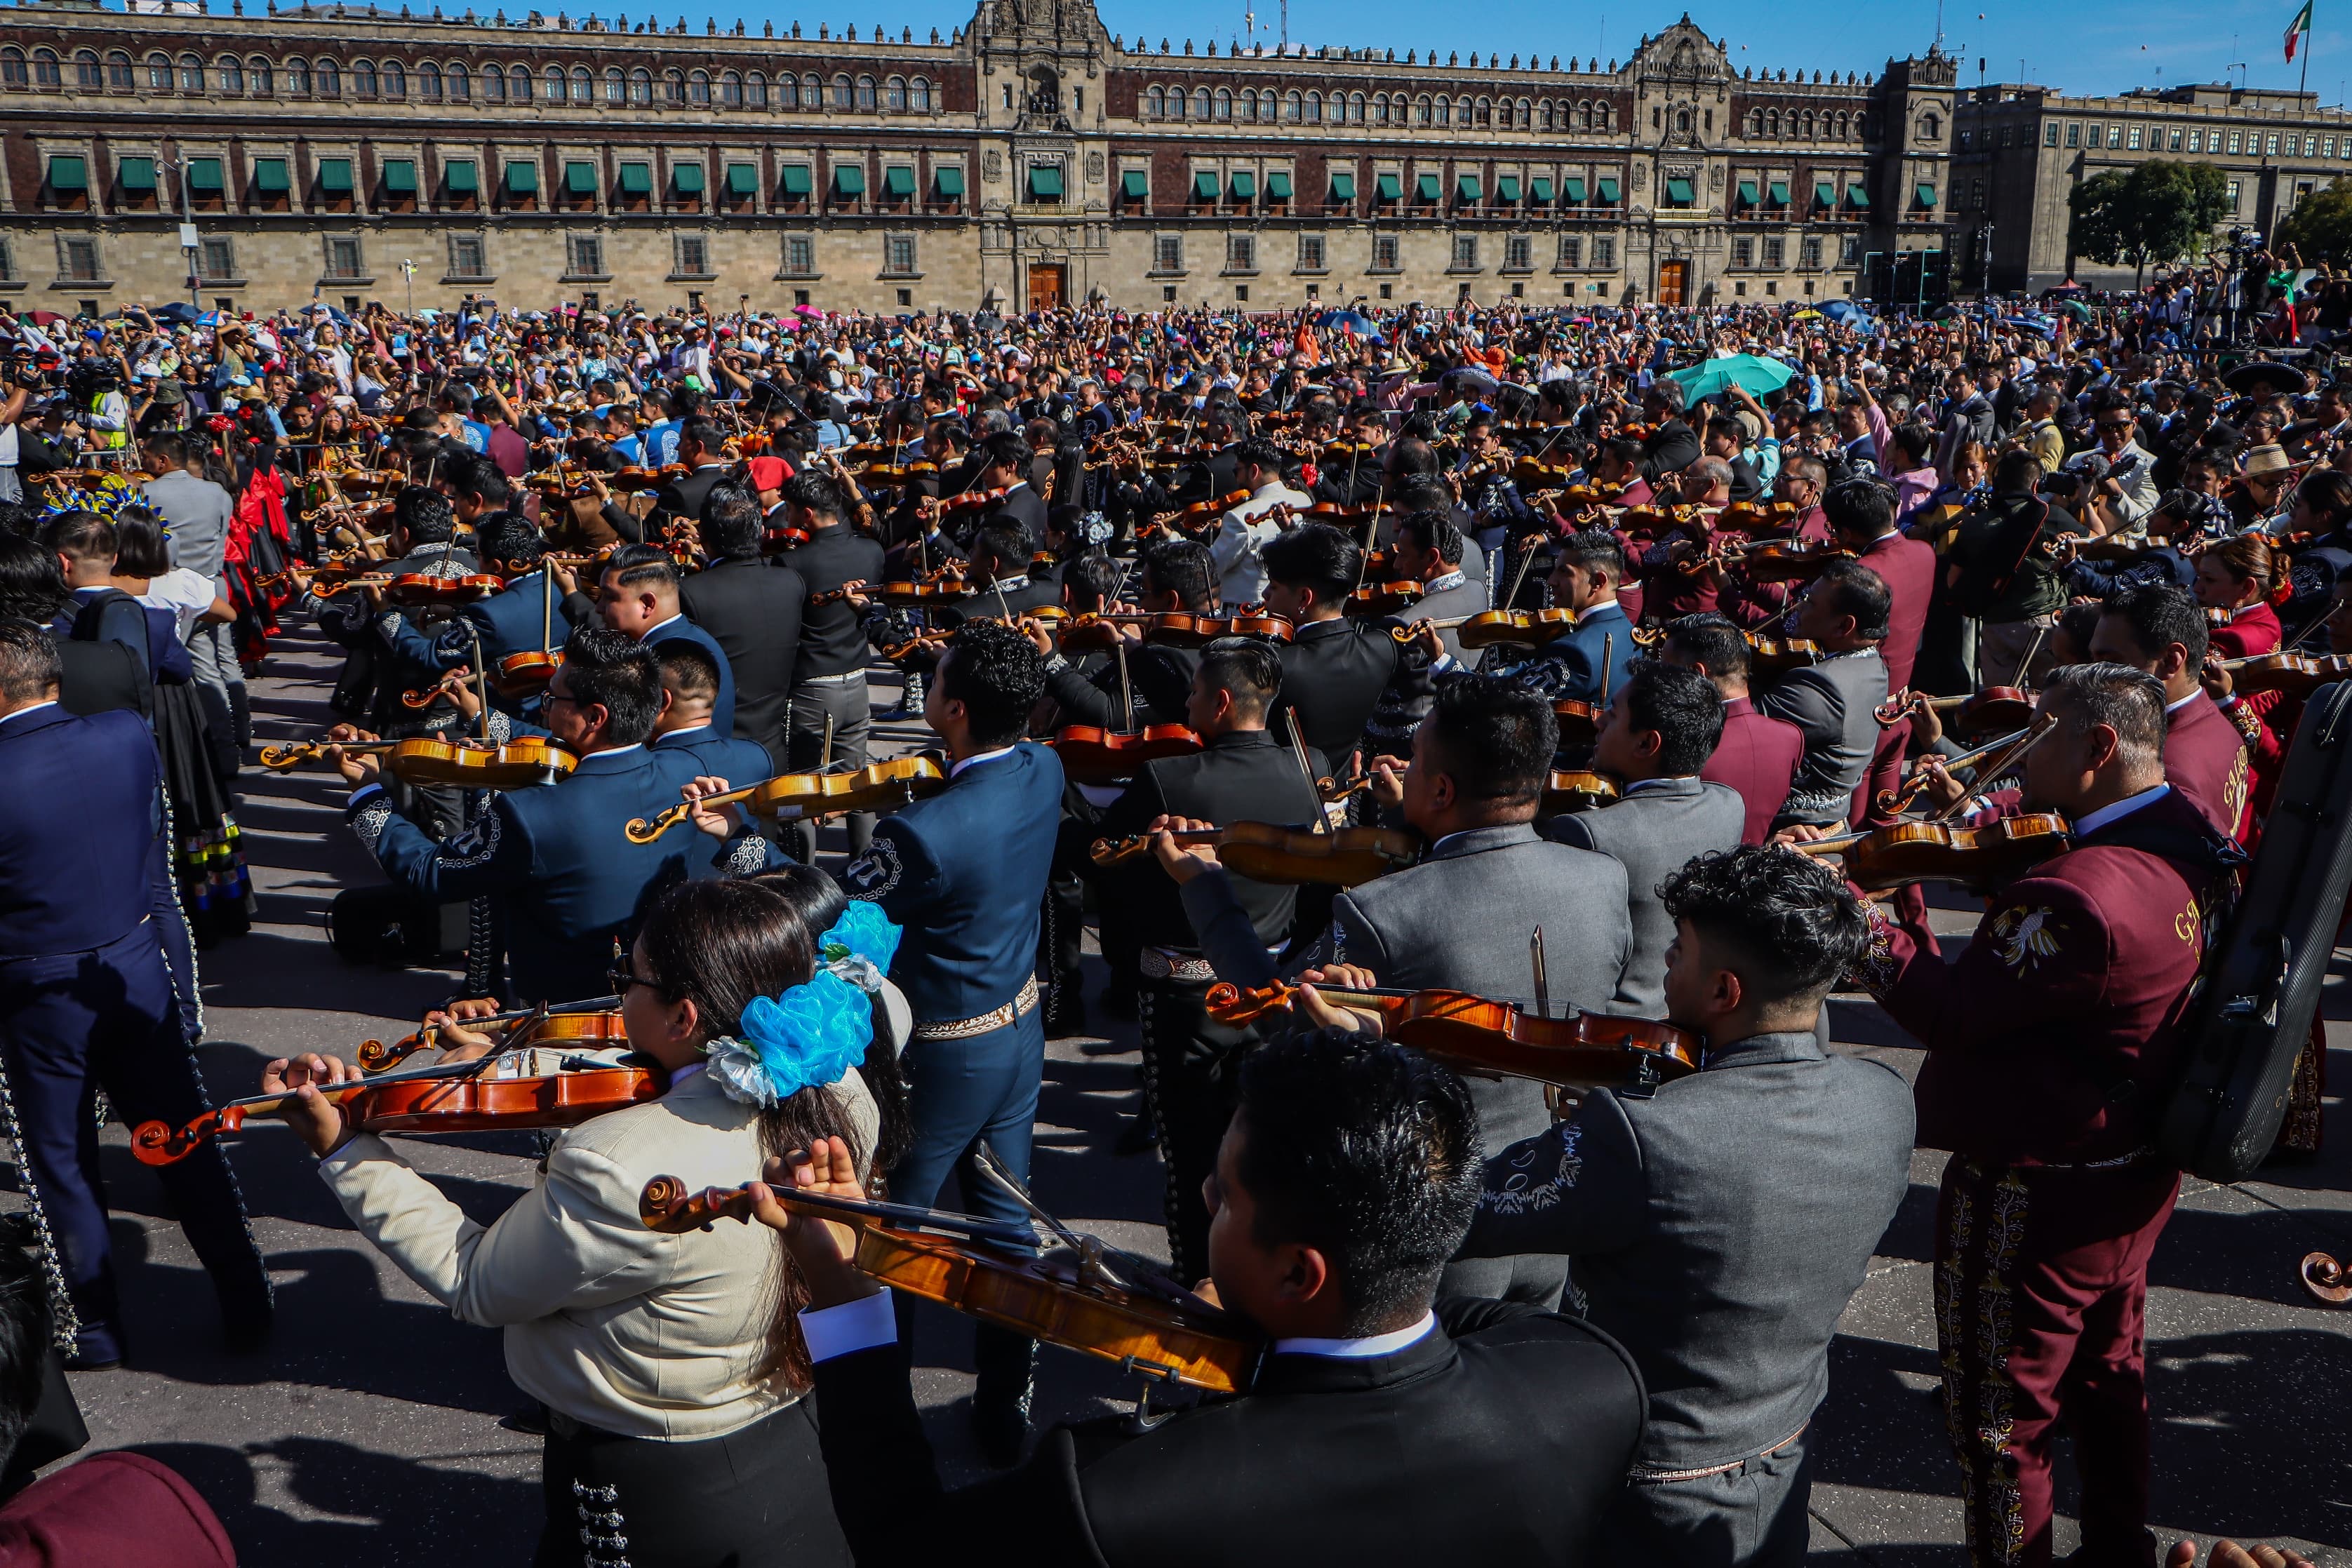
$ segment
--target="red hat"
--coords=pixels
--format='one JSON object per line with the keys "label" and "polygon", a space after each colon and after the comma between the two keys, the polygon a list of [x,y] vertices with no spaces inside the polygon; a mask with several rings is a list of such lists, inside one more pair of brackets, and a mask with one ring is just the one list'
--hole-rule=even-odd
{"label": "red hat", "polygon": [[757,491],[779,489],[793,472],[790,465],[781,458],[770,455],[751,457],[747,465]]}

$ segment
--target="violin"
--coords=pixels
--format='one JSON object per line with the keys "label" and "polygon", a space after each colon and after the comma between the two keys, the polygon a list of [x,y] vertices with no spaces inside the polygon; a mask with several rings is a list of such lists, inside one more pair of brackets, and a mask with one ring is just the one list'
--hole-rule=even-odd
{"label": "violin", "polygon": [[[1460,620],[1456,641],[1465,651],[1500,645],[1538,645],[1573,631],[1577,612],[1564,608],[1536,611],[1489,610]],[[1441,628],[1448,623],[1442,621],[1429,623]]]}
{"label": "violin", "polygon": [[545,687],[563,662],[562,650],[525,650],[501,658],[494,683],[502,694],[511,698],[522,698],[535,694]]}
{"label": "violin", "polygon": [[[601,1113],[657,1098],[667,1085],[667,1075],[646,1067],[533,1050],[485,1057],[320,1088],[320,1095],[341,1104],[347,1125],[356,1132],[460,1133],[489,1130],[570,1127]],[[265,1094],[229,1103],[175,1128],[162,1121],[144,1122],[131,1132],[131,1147],[140,1163],[157,1166],[176,1163],[213,1138],[239,1131],[253,1114],[281,1114],[299,1103],[299,1094]]]}
{"label": "violin", "polygon": [[404,691],[400,697],[402,705],[412,711],[420,711],[429,707],[435,703],[451,695],[454,689],[463,685],[464,677],[452,674],[444,675],[439,682],[429,687]]}
{"label": "violin", "polygon": [[1931,697],[1915,692],[1904,691],[1874,710],[1874,716],[1882,727],[1891,727],[1923,708],[1947,715],[1944,724],[1955,736],[1972,736],[1988,732],[2003,733],[2023,727],[2032,721],[2034,701],[2031,695],[2013,687],[1995,686],[1967,695]]}
{"label": "violin", "polygon": [[689,476],[691,471],[685,464],[671,464],[652,470],[633,464],[605,476],[606,486],[611,491],[638,494],[654,494],[671,483]]}
{"label": "violin", "polygon": [[982,510],[996,506],[1008,497],[1014,486],[1008,486],[965,492],[940,500],[939,510],[944,513]]}
{"label": "violin", "polygon": [[1588,744],[1593,740],[1607,710],[1607,705],[1588,703],[1572,699],[1559,699],[1553,703],[1559,744],[1563,746]]}
{"label": "violin", "polygon": [[1199,736],[1183,724],[1150,725],[1139,731],[1118,732],[1090,726],[1075,725],[1064,727],[1046,743],[1061,760],[1066,778],[1075,783],[1100,785],[1130,779],[1147,763],[1160,759],[1198,754],[1204,746]]}
{"label": "violin", "polygon": [[[463,1023],[460,1027],[474,1030],[490,1025],[521,1026],[525,1020],[539,1019],[538,1024],[496,1030],[502,1038],[491,1053],[512,1050],[525,1043],[549,1045],[559,1041],[577,1045],[627,1045],[618,996],[607,996],[589,1001],[566,1005],[563,1010],[537,1008],[505,1012]],[[369,1073],[385,1072],[420,1050],[438,1047],[443,1025],[428,1025],[392,1044],[373,1038],[363,1041],[354,1053],[357,1065]]]}
{"label": "violin", "polygon": [[[979,591],[969,586],[961,575],[921,580],[887,581],[878,585],[861,585],[857,591],[861,596],[883,604],[896,606],[921,606],[975,597]],[[847,597],[845,589],[833,591],[840,597]]]}
{"label": "violin", "polygon": [[1832,542],[1810,539],[1766,539],[1728,547],[1709,557],[1696,557],[1675,563],[1683,575],[1695,575],[1709,564],[1736,565],[1742,569],[1750,581],[1759,583],[1806,580],[1817,576],[1832,561],[1858,559]]}
{"label": "violin", "polygon": [[[1663,1022],[1579,1012],[1557,1019],[1508,1003],[1453,990],[1349,991],[1316,988],[1333,1005],[1380,1012],[1385,1036],[1460,1071],[1527,1079],[1573,1091],[1606,1087],[1640,1095],[1699,1070],[1703,1043],[1697,1037]],[[1292,1006],[1298,986],[1280,981],[1247,990],[1225,982],[1211,987],[1203,1001],[1210,1017],[1230,1027],[1242,1027],[1269,1011]]]}
{"label": "violin", "polygon": [[1603,807],[1620,799],[1620,793],[1612,779],[1590,770],[1550,770],[1538,806],[1538,818],[1581,812]]}
{"label": "violin", "polygon": [[[1722,526],[1743,528],[1759,528],[1786,527],[1794,523],[1801,515],[1801,509],[1792,503],[1774,501],[1734,502],[1723,509],[1717,519]],[[1815,541],[1787,541],[1811,544]]]}
{"label": "violin", "polygon": [[1393,615],[1408,609],[1425,596],[1424,585],[1418,580],[1367,584],[1350,591],[1344,608],[1345,614],[1380,616]]}
{"label": "violin", "polygon": [[1778,640],[1760,637],[1751,632],[1748,637],[1751,651],[1751,669],[1758,674],[1775,674],[1818,662],[1822,656],[1819,645],[1808,640],[1797,639]]}
{"label": "violin", "polygon": [[1287,620],[1277,616],[1240,614],[1220,617],[1177,612],[1133,614],[1084,614],[1061,623],[1057,631],[1065,648],[1112,648],[1120,641],[1119,628],[1127,624],[1138,627],[1144,641],[1172,647],[1195,648],[1224,636],[1252,636],[1279,643],[1291,642],[1294,625]]}
{"label": "violin", "polygon": [[809,544],[812,537],[807,530],[785,526],[775,526],[763,528],[761,540],[761,554],[774,554]]}
{"label": "violin", "polygon": [[[950,779],[944,758],[933,751],[870,765],[849,773],[799,773],[780,775],[763,782],[705,798],[700,803],[707,807],[740,802],[752,815],[777,820],[814,820],[847,812],[889,810],[944,790]],[[652,819],[634,818],[624,828],[630,843],[648,844],[692,815],[697,803],[688,801],[668,808]]]}
{"label": "violin", "polygon": [[1944,821],[1902,821],[1870,831],[1792,845],[1802,854],[1843,856],[1847,879],[1866,892],[1881,892],[1924,881],[1944,881],[1977,887],[1997,886],[2071,846],[2067,821],[2057,813],[2034,813],[1998,819],[1980,828]]}
{"label": "violin", "polygon": [[[1387,829],[1353,827],[1328,831],[1242,821],[1223,828],[1174,834],[1177,843],[1218,846],[1220,861],[1234,874],[1263,883],[1289,885],[1317,884],[1352,888],[1416,860],[1419,841],[1408,834]],[[1151,834],[1097,839],[1088,852],[1095,864],[1111,867],[1150,852]]]}
{"label": "violin", "polygon": [[421,608],[468,603],[505,590],[505,580],[491,574],[471,574],[446,578],[423,572],[409,572],[396,576],[378,575],[345,577],[319,591],[326,598],[354,589],[383,589],[387,599],[405,606]]}
{"label": "violin", "polygon": [[[1250,1323],[1176,1286],[1156,1267],[1075,1232],[1063,1246],[1034,1254],[1034,1235],[1020,1227],[903,1206],[835,1197],[780,1186],[770,1189],[782,1207],[849,1225],[857,1235],[855,1266],[880,1283],[1029,1336],[1112,1362],[1152,1379],[1214,1393],[1232,1394],[1249,1387],[1266,1346]],[[750,1222],[754,1207],[748,1186],[690,1193],[676,1176],[656,1176],[641,1192],[639,1216],[649,1229],[676,1235],[705,1228],[723,1218]],[[917,1225],[964,1232],[966,1240],[918,1229]]]}
{"label": "violin", "polygon": [[346,754],[384,755],[384,771],[413,785],[442,785],[473,789],[505,789],[556,782],[577,767],[577,756],[549,737],[525,737],[497,746],[428,737],[344,743],[315,740],[264,748],[259,758],[265,768],[280,773],[322,758],[327,747],[339,745]]}
{"label": "violin", "polygon": [[2283,653],[2276,653],[2226,663],[2221,666],[2231,671],[2232,690],[2244,696],[2274,690],[2296,697],[2306,697],[2322,685],[2352,678],[2352,656],[2337,655],[2316,657]]}

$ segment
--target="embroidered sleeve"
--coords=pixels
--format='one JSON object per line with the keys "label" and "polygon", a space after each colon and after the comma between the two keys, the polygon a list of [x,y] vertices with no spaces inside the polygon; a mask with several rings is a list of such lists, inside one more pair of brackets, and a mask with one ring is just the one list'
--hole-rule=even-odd
{"label": "embroidered sleeve", "polygon": [[394,811],[389,796],[380,791],[360,806],[352,817],[352,826],[356,836],[373,856]]}

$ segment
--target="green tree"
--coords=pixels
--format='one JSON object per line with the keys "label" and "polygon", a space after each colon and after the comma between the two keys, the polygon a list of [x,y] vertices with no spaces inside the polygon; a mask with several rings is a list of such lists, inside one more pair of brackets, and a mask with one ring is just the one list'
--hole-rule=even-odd
{"label": "green tree", "polygon": [[2148,264],[2168,262],[2194,254],[2230,210],[2223,172],[2211,164],[2154,159],[2126,169],[2112,169],[2079,183],[2069,193],[2071,252],[2105,266],[2134,265],[2137,287]]}
{"label": "green tree", "polygon": [[2280,245],[2292,244],[2307,264],[2337,263],[2352,259],[2352,184],[2340,175],[2326,187],[2301,202],[2280,228],[2276,237]]}

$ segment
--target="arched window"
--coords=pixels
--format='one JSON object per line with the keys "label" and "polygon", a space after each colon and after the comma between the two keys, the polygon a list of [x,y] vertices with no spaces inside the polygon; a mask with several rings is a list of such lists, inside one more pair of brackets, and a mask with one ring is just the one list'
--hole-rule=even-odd
{"label": "arched window", "polygon": [[883,83],[883,107],[887,113],[904,113],[907,107],[905,78],[893,75]]}
{"label": "arched window", "polygon": [[1450,126],[1453,122],[1454,107],[1452,99],[1441,95],[1435,99],[1436,123],[1441,126]]}
{"label": "arched window", "polygon": [[627,101],[627,78],[625,72],[617,67],[607,69],[604,76],[605,101],[608,105],[621,105]]}
{"label": "arched window", "polygon": [[1295,123],[1302,120],[1304,101],[1302,93],[1293,89],[1284,96],[1284,120]]}
{"label": "arched window", "polygon": [[1305,118],[1307,123],[1320,123],[1323,117],[1323,99],[1319,91],[1311,91],[1306,95]]}
{"label": "arched window", "polygon": [[870,114],[876,112],[877,105],[877,83],[871,76],[861,75],[857,78],[856,91],[856,108],[858,112]]}
{"label": "arched window", "polygon": [[568,81],[566,72],[562,68],[551,66],[545,68],[543,75],[544,95],[548,101],[560,104],[565,102],[568,97]]}
{"label": "arched window", "polygon": [[1849,134],[1849,119],[1846,112],[1841,111],[1834,116],[1832,135],[1835,140],[1843,141],[1847,139]]}
{"label": "arched window", "polygon": [[711,79],[707,71],[698,69],[690,74],[688,80],[688,101],[698,107],[708,107],[711,100]]}
{"label": "arched window", "polygon": [[1932,111],[1921,115],[1919,121],[1919,134],[1922,141],[1933,141],[1938,137],[1940,131],[1940,118]]}
{"label": "arched window", "polygon": [[[297,95],[309,95],[313,88],[311,69],[309,62],[298,57],[289,61],[286,68],[288,91]],[[153,68],[153,62],[151,58],[151,74]]]}
{"label": "arched window", "polygon": [[668,107],[678,107],[683,105],[685,99],[685,79],[683,71],[674,68],[665,71],[662,80],[662,97],[664,104]]}
{"label": "arched window", "polygon": [[103,74],[100,57],[94,50],[86,49],[78,52],[75,57],[77,85],[79,89],[93,91],[100,90],[103,83]]}
{"label": "arched window", "polygon": [[1349,117],[1357,124],[1366,123],[1368,107],[1368,99],[1361,91],[1349,94]]}
{"label": "arched window", "polygon": [[1465,99],[1464,126],[1488,125],[1493,124],[1492,101],[1483,97],[1476,99],[1474,106]]}
{"label": "arched window", "polygon": [[1165,118],[1165,94],[1159,86],[1151,86],[1145,94],[1145,106],[1147,117],[1155,119]]}
{"label": "arched window", "polygon": [[1776,108],[1767,111],[1764,118],[1765,134],[1768,139],[1778,139],[1780,134],[1780,111]]}
{"label": "arched window", "polygon": [[650,72],[640,67],[631,72],[629,79],[630,99],[633,104],[641,107],[649,106],[653,100],[653,89]]}
{"label": "arched window", "polygon": [[1218,89],[1214,96],[1214,117],[1220,120],[1230,120],[1233,116],[1233,96],[1230,89]]}
{"label": "arched window", "polygon": [[827,108],[837,112],[846,112],[853,108],[853,90],[850,78],[846,74],[837,74],[831,79]]}
{"label": "arched window", "polygon": [[769,95],[768,81],[763,73],[756,71],[748,74],[745,80],[745,103],[753,110],[763,110],[769,107]]}
{"label": "arched window", "polygon": [[810,111],[818,111],[822,107],[822,95],[820,79],[814,72],[802,76],[798,107]]}
{"label": "arched window", "polygon": [[1192,118],[1197,120],[1205,120],[1211,118],[1212,103],[1209,90],[1204,87],[1193,89],[1192,106]]}
{"label": "arched window", "polygon": [[[54,50],[44,47],[36,50],[34,57],[34,82],[37,87],[54,89],[62,86],[59,57]],[[196,87],[194,90],[202,91],[202,68],[200,62],[197,66]]]}
{"label": "arched window", "polygon": [[406,78],[404,69],[397,61],[387,61],[382,66],[381,87],[382,96],[390,99],[404,99],[406,92]]}
{"label": "arched window", "polygon": [[192,54],[184,54],[178,57],[179,91],[185,95],[202,95],[205,90],[205,74],[203,65],[199,57]]}
{"label": "arched window", "polygon": [[376,71],[373,63],[366,60],[355,61],[352,68],[352,88],[355,94],[364,98],[372,98],[377,95],[378,86]]}
{"label": "arched window", "polygon": [[1455,101],[1459,125],[1466,127],[1473,125],[1473,104],[1470,97],[1465,96]]}
{"label": "arched window", "polygon": [[1604,102],[1600,107],[1600,127],[1604,132],[1613,129],[1613,105]]}
{"label": "arched window", "polygon": [[722,107],[728,109],[740,109],[744,102],[742,78],[739,73],[730,70],[722,73],[719,81],[719,100]]}
{"label": "arched window", "polygon": [[[168,92],[173,89],[173,80],[171,62],[168,57],[159,52],[147,57],[147,86],[151,92]],[[24,57],[21,51],[13,49],[6,52],[13,59],[15,77],[5,84],[19,87],[24,86]],[[0,57],[0,71],[5,71],[8,61]]]}
{"label": "arched window", "polygon": [[506,97],[505,78],[501,68],[494,66],[485,68],[483,78],[483,97],[487,102],[503,103]]}
{"label": "arched window", "polygon": [[274,75],[271,64],[266,57],[257,56],[247,58],[247,68],[248,89],[254,96],[267,98],[274,95]]}
{"label": "arched window", "polygon": [[919,113],[929,113],[932,111],[932,86],[927,78],[919,76],[912,78],[909,89],[909,107],[912,111]]}
{"label": "arched window", "polygon": [[584,105],[592,103],[593,99],[593,78],[590,70],[583,67],[575,67],[571,73],[571,96],[573,102]]}
{"label": "arched window", "polygon": [[1370,102],[1370,123],[1385,125],[1388,121],[1389,101],[1387,93],[1378,93],[1371,96]]}
{"label": "arched window", "polygon": [[420,99],[428,101],[436,101],[442,99],[444,90],[443,78],[437,66],[428,62],[420,66],[417,75],[417,92]]}
{"label": "arched window", "polygon": [[1762,115],[1760,110],[1751,109],[1746,115],[1743,122],[1744,130],[1743,134],[1749,139],[1760,139],[1762,131]]}
{"label": "arched window", "polygon": [[1416,125],[1426,126],[1433,123],[1432,101],[1425,94],[1415,99],[1413,121]]}
{"label": "arched window", "polygon": [[[0,47],[0,88],[21,90],[28,87],[29,79],[26,54],[19,47]],[[165,62],[164,87],[169,85],[169,68]]]}
{"label": "arched window", "polygon": [[1254,122],[1260,119],[1257,96],[1254,90],[1244,89],[1238,94],[1236,99],[1236,118],[1243,122]]}
{"label": "arched window", "polygon": [[450,63],[444,71],[445,90],[449,99],[458,102],[467,101],[471,95],[471,78],[469,69],[462,63]]}
{"label": "arched window", "polygon": [[315,64],[313,95],[324,99],[340,98],[341,91],[341,73],[338,63],[331,59],[321,59]]}
{"label": "arched window", "polygon": [[509,99],[515,103],[529,103],[532,97],[532,78],[527,68],[519,65],[509,68],[507,74]]}

